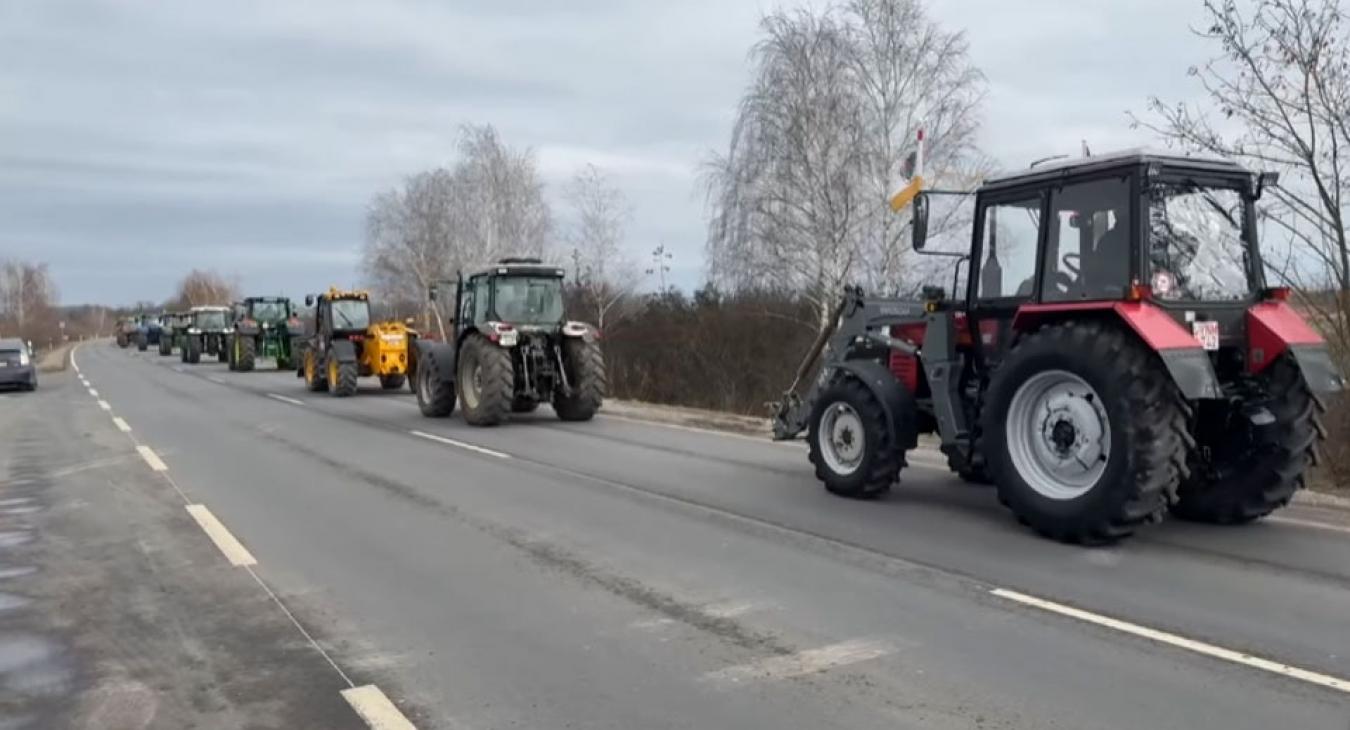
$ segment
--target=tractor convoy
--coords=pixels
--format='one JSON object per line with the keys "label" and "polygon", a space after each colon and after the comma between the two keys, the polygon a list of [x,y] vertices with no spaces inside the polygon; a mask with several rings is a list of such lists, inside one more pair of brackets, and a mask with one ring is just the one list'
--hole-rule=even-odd
{"label": "tractor convoy", "polygon": [[[828,491],[849,498],[877,498],[891,489],[922,439],[930,440],[965,481],[993,485],[999,499],[1019,521],[1051,539],[1078,544],[1111,543],[1166,515],[1225,525],[1258,519],[1288,503],[1316,459],[1325,395],[1345,388],[1323,340],[1288,303],[1289,291],[1267,283],[1258,247],[1256,202],[1276,178],[1224,162],[1140,151],[1056,161],[985,181],[974,191],[923,189],[921,140],[911,184],[891,201],[893,210],[912,208],[912,248],[916,255],[946,257],[951,286],[925,286],[917,299],[873,297],[849,286],[771,416],[775,439],[806,438],[808,460]],[[152,323],[145,317],[119,322],[117,343],[144,349],[154,336],[162,356],[178,348],[185,363],[213,354],[235,371],[251,371],[263,357],[302,379],[308,390],[343,397],[358,394],[360,377],[374,377],[386,392],[409,384],[424,417],[445,418],[458,408],[471,426],[495,426],[547,403],[562,421],[589,421],[606,395],[606,369],[595,328],[565,316],[563,270],[535,259],[511,258],[429,288],[440,337],[424,337],[403,321],[374,322],[368,293],[335,289],[306,297],[303,311],[283,297],[250,297],[237,304],[166,313]],[[928,221],[934,201],[973,202],[973,228],[967,246],[928,240]]]}

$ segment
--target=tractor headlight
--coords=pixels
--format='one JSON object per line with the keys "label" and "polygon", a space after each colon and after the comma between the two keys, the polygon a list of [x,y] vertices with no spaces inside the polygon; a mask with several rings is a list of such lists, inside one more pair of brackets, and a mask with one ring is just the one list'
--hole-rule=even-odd
{"label": "tractor headlight", "polygon": [[232,328],[227,328],[222,332],[225,334],[232,334],[236,331]]}
{"label": "tractor headlight", "polygon": [[187,333],[192,335],[201,334],[201,330],[195,327],[191,327],[187,329]]}

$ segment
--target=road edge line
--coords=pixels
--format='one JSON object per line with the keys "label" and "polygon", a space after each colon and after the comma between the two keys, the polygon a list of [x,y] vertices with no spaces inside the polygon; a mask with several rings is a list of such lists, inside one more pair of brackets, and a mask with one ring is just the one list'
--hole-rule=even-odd
{"label": "road edge line", "polygon": [[114,424],[122,433],[130,433],[131,429],[128,423],[120,417],[114,416],[113,419]]}
{"label": "road edge line", "polygon": [[187,504],[186,510],[232,565],[236,567],[256,566],[257,562],[254,557],[210,511],[207,507],[201,504]]}
{"label": "road edge line", "polygon": [[266,396],[272,399],[282,402],[297,406],[303,406],[304,402],[300,400],[281,395],[268,392]]}
{"label": "road edge line", "polygon": [[351,687],[340,692],[342,696],[363,720],[374,730],[416,730],[416,726],[395,706],[377,685],[369,684]]}
{"label": "road edge line", "polygon": [[137,444],[136,449],[143,459],[150,467],[153,470],[157,472],[164,472],[168,471],[168,466],[149,446],[142,444]]}
{"label": "road edge line", "polygon": [[1308,670],[1159,630],[1098,614],[1015,591],[1001,588],[992,588],[990,594],[1006,600],[1148,640],[1224,661],[1264,671],[1344,693],[1350,694],[1350,680]]}

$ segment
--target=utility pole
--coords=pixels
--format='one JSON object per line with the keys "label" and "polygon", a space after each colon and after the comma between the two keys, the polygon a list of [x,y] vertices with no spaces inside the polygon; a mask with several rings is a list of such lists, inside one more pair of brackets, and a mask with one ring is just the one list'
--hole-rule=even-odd
{"label": "utility pole", "polygon": [[652,251],[652,267],[647,269],[645,273],[649,275],[655,274],[659,277],[660,291],[663,294],[666,290],[666,275],[670,270],[669,261],[673,260],[673,254],[667,251],[663,242]]}

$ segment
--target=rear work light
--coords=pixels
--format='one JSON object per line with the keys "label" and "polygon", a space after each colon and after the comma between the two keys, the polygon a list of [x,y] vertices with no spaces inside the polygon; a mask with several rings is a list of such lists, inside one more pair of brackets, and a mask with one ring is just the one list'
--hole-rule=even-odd
{"label": "rear work light", "polygon": [[1128,301],[1137,302],[1152,298],[1153,294],[1151,287],[1134,280],[1130,285],[1125,297]]}

